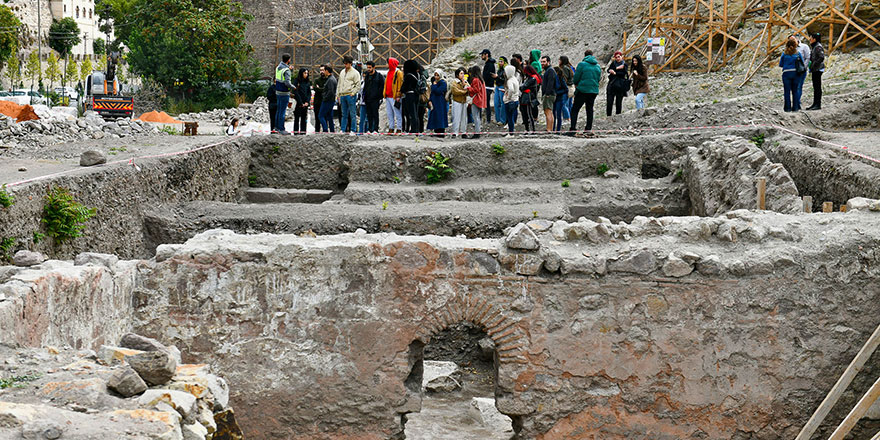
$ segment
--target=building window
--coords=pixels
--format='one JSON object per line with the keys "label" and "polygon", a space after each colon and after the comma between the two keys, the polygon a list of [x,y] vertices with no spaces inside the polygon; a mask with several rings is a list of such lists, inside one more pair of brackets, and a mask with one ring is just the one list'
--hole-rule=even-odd
{"label": "building window", "polygon": [[79,18],[79,6],[77,6],[76,9],[76,18]]}
{"label": "building window", "polygon": [[93,17],[93,11],[91,8],[89,11],[89,18],[92,19]]}

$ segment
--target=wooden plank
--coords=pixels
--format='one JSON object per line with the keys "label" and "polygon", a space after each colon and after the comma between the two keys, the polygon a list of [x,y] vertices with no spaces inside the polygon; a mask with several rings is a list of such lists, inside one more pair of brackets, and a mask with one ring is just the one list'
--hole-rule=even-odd
{"label": "wooden plank", "polygon": [[823,201],[822,209],[823,213],[829,213],[833,212],[833,202],[828,201],[824,202]]}
{"label": "wooden plank", "polygon": [[840,206],[840,212],[844,212],[844,213],[848,211],[848,208],[846,204],[844,204]]}
{"label": "wooden plank", "polygon": [[849,433],[856,424],[865,414],[874,402],[880,398],[880,377],[879,377],[859,401],[829,438],[829,440],[843,440],[845,436]]}
{"label": "wooden plank", "polygon": [[757,210],[766,210],[766,187],[767,179],[762,177],[757,179]]}
{"label": "wooden plank", "polygon": [[880,344],[880,324],[857,354],[824,399],[798,435],[795,440],[809,440],[849,385]]}
{"label": "wooden plank", "polygon": [[802,200],[803,204],[803,212],[806,213],[812,213],[812,197],[810,196],[803,196]]}

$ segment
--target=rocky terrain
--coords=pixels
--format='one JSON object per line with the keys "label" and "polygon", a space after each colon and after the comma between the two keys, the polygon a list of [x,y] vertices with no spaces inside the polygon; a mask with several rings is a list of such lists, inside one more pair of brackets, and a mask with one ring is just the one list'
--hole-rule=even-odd
{"label": "rocky terrain", "polygon": [[119,347],[103,346],[97,351],[55,347],[31,348],[14,348],[0,345],[0,426],[0,437],[14,439],[129,439],[184,440],[239,439],[243,438],[229,403],[229,389],[224,379],[213,374],[209,366],[201,364],[183,364],[175,347],[166,347],[157,341],[133,334],[127,334],[121,339]]}

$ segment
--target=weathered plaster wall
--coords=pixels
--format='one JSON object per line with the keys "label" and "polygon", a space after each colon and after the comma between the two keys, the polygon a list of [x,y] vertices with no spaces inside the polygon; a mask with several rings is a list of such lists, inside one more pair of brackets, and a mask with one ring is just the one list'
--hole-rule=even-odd
{"label": "weathered plaster wall", "polygon": [[101,260],[109,262],[109,267],[101,264],[91,264],[75,265],[68,261],[48,261],[35,268],[0,267],[0,344],[20,345],[34,347],[49,346],[97,349],[104,344],[115,345],[122,335],[131,329],[134,310],[132,304],[135,281],[136,261],[115,262],[115,257],[106,256]]}
{"label": "weathered plaster wall", "polygon": [[[739,211],[718,218],[668,217],[657,219],[638,217],[631,224],[543,222],[516,228],[505,247],[504,241],[384,235],[353,235],[311,238],[267,235],[243,236],[226,231],[205,232],[183,245],[160,246],[155,261],[142,265],[136,299],[138,330],[177,345],[195,357],[209,360],[228,374],[243,429],[254,438],[375,439],[394,437],[402,431],[399,414],[418,410],[420,399],[406,385],[417,380],[421,344],[452,322],[470,321],[486,329],[498,346],[497,407],[513,418],[523,438],[681,439],[791,439],[874,328],[880,315],[880,216],[868,213],[787,216]],[[878,372],[875,366],[861,375],[852,396],[836,408],[837,421]]]}

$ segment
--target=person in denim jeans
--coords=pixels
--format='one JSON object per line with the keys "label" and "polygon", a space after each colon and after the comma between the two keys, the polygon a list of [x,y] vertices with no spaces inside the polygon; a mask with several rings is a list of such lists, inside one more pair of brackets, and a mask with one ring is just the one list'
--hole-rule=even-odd
{"label": "person in denim jeans", "polygon": [[323,65],[321,69],[321,74],[326,80],[325,86],[323,91],[322,102],[319,117],[320,123],[324,132],[335,132],[333,117],[333,112],[335,100],[337,85],[336,79],[333,75],[333,70],[331,66]]}
{"label": "person in denim jeans", "polygon": [[344,70],[340,71],[337,94],[340,103],[341,119],[341,132],[348,132],[353,135],[356,130],[357,121],[356,108],[357,101],[356,96],[360,88],[361,78],[357,70],[352,66],[353,58],[347,55],[343,57]]}
{"label": "person in denim jeans", "polygon": [[797,50],[797,43],[791,39],[786,42],[785,49],[780,59],[779,65],[782,69],[782,79],[784,90],[784,111],[788,112],[800,110],[800,97],[799,90],[800,74],[797,73],[797,64],[801,57]]}
{"label": "person in denim jeans", "polygon": [[647,70],[640,55],[634,55],[632,61],[631,69],[632,85],[632,89],[635,95],[636,108],[641,109],[645,108],[645,97],[651,91],[648,82]]}
{"label": "person in denim jeans", "polygon": [[290,54],[283,54],[281,63],[276,67],[275,78],[275,84],[277,107],[275,118],[275,125],[276,129],[279,134],[288,134],[285,130],[285,124],[286,112],[290,98],[290,93],[294,87],[291,81],[291,73],[289,65],[290,58]]}

